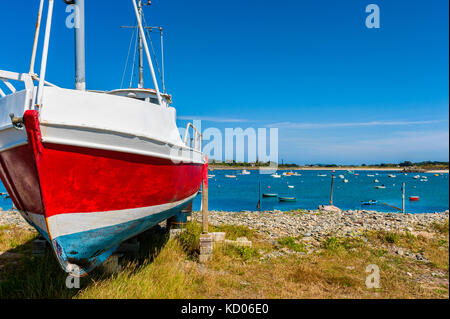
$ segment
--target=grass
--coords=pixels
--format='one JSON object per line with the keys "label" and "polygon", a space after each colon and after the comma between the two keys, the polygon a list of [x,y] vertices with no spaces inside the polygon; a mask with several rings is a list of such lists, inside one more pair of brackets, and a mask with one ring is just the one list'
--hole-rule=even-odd
{"label": "grass", "polygon": [[[124,258],[122,271],[115,275],[107,275],[99,271],[86,278],[81,278],[81,289],[66,289],[65,284],[66,275],[60,270],[51,252],[40,258],[31,257],[31,241],[36,237],[36,233],[5,227],[0,227],[0,250],[22,254],[22,258],[7,263],[0,257],[0,298],[182,298],[403,298],[449,298],[448,276],[449,240],[444,225],[432,226],[433,238],[426,238],[408,233],[378,232],[369,232],[360,237],[330,237],[323,240],[315,252],[300,255],[286,253],[282,257],[262,258],[266,253],[285,247],[298,252],[308,248],[301,238],[283,237],[274,244],[259,237],[250,229],[240,226],[211,227],[210,231],[226,231],[229,239],[247,237],[253,241],[252,247],[217,246],[211,260],[203,264],[197,262],[199,239],[201,228],[199,224],[189,223],[183,233],[175,239],[169,239],[168,234],[161,230],[149,232],[142,237],[142,251],[138,258]],[[365,285],[366,269],[372,263],[380,268],[380,289],[368,289]],[[422,252],[427,260],[421,261],[393,252],[398,247],[413,254]]]}
{"label": "grass", "polygon": [[442,234],[449,234],[449,220],[447,219],[445,223],[434,223],[433,226],[434,230]]}
{"label": "grass", "polygon": [[298,242],[295,238],[291,237],[284,237],[280,239],[279,238],[278,242],[282,247],[286,247],[294,251],[299,252],[307,252],[307,250],[304,244],[300,242]]}

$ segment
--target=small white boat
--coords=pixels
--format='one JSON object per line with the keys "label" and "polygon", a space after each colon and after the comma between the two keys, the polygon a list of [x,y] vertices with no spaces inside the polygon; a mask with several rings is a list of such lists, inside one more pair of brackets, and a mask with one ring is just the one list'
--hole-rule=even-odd
{"label": "small white boat", "polygon": [[391,178],[396,178],[396,175],[390,174],[387,176]]}
{"label": "small white boat", "polygon": [[342,179],[346,178],[345,177],[344,175],[339,175],[338,177]]}
{"label": "small white boat", "polygon": [[348,183],[348,180],[347,179],[343,179],[345,180],[342,182],[347,183]]}
{"label": "small white boat", "polygon": [[293,189],[295,187],[292,185],[288,185],[288,188]]}
{"label": "small white boat", "polygon": [[379,185],[374,187],[376,188],[374,189],[383,189],[387,188],[383,185]]}
{"label": "small white boat", "polygon": [[374,177],[376,175],[370,174],[368,174],[367,177]]}
{"label": "small white boat", "polygon": [[420,182],[427,182],[429,180],[427,179],[420,179]]}
{"label": "small white boat", "polygon": [[214,178],[216,176],[211,174],[209,176],[208,174],[208,179]]}
{"label": "small white boat", "polygon": [[412,178],[416,179],[420,179],[420,175],[417,175]]}
{"label": "small white boat", "polygon": [[325,177],[328,175],[324,174],[319,174],[316,176],[321,177]]}
{"label": "small white boat", "polygon": [[252,174],[248,171],[244,169],[241,174],[244,175],[249,175]]}
{"label": "small white boat", "polygon": [[379,181],[380,180],[376,179],[375,178],[374,183],[379,183]]}
{"label": "small white boat", "polygon": [[301,176],[303,175],[296,172],[291,176]]}
{"label": "small white boat", "polygon": [[276,178],[281,178],[281,175],[280,175],[276,173],[274,174],[272,174],[271,177]]}
{"label": "small white boat", "polygon": [[225,175],[226,178],[236,178],[236,175]]}

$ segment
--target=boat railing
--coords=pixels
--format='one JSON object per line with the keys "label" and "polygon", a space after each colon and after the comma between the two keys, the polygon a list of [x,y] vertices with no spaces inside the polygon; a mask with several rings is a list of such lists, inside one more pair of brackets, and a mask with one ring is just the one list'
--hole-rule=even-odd
{"label": "boat railing", "polygon": [[0,82],[1,82],[9,89],[9,93],[2,90],[1,86],[0,89],[0,97],[5,97],[8,95],[13,94],[17,92],[17,88],[9,81],[23,82],[25,85],[25,89],[30,90],[32,90],[34,85],[32,76],[29,74],[19,73],[7,71],[0,70]]}
{"label": "boat railing", "polygon": [[[188,123],[186,129],[184,139],[184,144],[189,147],[195,149],[193,150],[201,151],[202,149],[202,135],[192,123]],[[190,132],[190,128],[192,128],[193,135],[191,136]],[[188,138],[190,138],[189,142]]]}

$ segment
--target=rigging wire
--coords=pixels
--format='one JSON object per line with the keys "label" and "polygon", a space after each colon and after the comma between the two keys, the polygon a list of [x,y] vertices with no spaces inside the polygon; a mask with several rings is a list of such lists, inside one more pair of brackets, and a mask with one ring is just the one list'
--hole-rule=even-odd
{"label": "rigging wire", "polygon": [[135,34],[135,33],[133,30],[131,37],[128,52],[126,60],[126,62],[123,73],[122,77],[121,84],[120,88],[122,89],[123,88],[123,84],[125,79],[126,72],[128,68],[129,57],[130,55],[132,44]]}
{"label": "rigging wire", "polygon": [[[129,88],[133,87],[132,86],[132,84],[134,73],[134,71],[136,63],[135,64],[136,59],[136,55],[138,44],[138,38],[136,35],[135,48],[133,58],[133,64],[131,70],[132,70],[130,80]],[[136,32],[138,32],[137,28],[136,27]]]}
{"label": "rigging wire", "polygon": [[[154,48],[150,35],[150,32],[148,28],[145,28],[143,29],[146,30],[146,35],[150,44],[153,55],[157,69],[159,75],[162,82],[163,82],[163,77],[161,72],[156,54]],[[143,16],[143,19],[144,27],[148,26],[147,25],[145,18],[145,16]]]}

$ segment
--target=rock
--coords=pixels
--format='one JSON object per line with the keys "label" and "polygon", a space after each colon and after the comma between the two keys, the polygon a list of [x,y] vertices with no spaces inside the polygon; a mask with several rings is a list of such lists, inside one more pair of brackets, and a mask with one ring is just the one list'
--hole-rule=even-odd
{"label": "rock", "polygon": [[332,212],[339,213],[343,212],[339,208],[333,205],[319,205],[319,211]]}

